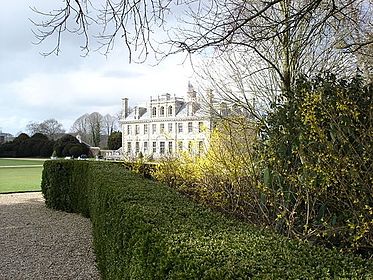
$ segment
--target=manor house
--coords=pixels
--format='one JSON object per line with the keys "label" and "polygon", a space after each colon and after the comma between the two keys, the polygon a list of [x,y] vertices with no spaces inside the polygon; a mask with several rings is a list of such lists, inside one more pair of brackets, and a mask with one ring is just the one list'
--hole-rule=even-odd
{"label": "manor house", "polygon": [[121,121],[122,131],[122,152],[125,157],[132,159],[139,156],[158,158],[186,151],[193,155],[198,155],[206,150],[208,143],[210,131],[212,127],[211,113],[202,104],[198,98],[193,86],[189,83],[186,98],[172,96],[169,94],[164,94],[155,98],[151,97],[147,104],[143,107],[139,106],[129,109],[128,98],[122,98],[122,117]]}

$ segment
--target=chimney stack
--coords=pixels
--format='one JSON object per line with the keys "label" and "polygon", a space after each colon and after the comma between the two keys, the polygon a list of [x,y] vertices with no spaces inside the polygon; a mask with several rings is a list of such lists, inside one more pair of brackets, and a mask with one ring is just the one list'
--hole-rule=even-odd
{"label": "chimney stack", "polygon": [[128,102],[128,98],[122,98],[122,117],[125,118],[128,116],[129,112]]}
{"label": "chimney stack", "polygon": [[207,89],[206,92],[208,107],[210,115],[212,115],[213,111],[213,98],[214,98],[213,94],[212,89]]}

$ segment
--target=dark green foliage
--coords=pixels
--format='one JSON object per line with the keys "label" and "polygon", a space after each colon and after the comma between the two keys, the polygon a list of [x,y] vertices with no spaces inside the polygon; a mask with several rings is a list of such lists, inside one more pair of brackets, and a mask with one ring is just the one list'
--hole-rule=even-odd
{"label": "dark green foliage", "polygon": [[46,161],[43,168],[42,181],[41,187],[47,206],[54,209],[70,212],[75,212],[80,213],[86,216],[89,216],[89,209],[87,196],[89,192],[87,184],[87,173],[88,165],[87,165],[80,161],[59,161],[55,160],[53,161]]}
{"label": "dark green foliage", "polygon": [[46,136],[40,133],[37,133],[30,137],[26,134],[22,133],[16,138],[11,142],[6,143],[0,146],[0,156],[3,157],[49,157],[52,155],[54,142],[53,140],[49,140]]}
{"label": "dark green foliage", "polygon": [[116,150],[122,147],[122,133],[118,131],[114,131],[116,132],[111,133],[108,139],[108,148],[111,150]]}
{"label": "dark green foliage", "polygon": [[8,143],[1,144],[0,147],[0,157],[16,157],[17,155],[17,144],[13,142],[6,142]]}
{"label": "dark green foliage", "polygon": [[56,156],[61,157],[70,156],[77,157],[83,154],[89,154],[89,150],[88,146],[83,143],[79,143],[79,141],[74,136],[67,134],[66,134],[57,140],[54,146],[54,151],[56,152]]}
{"label": "dark green foliage", "polygon": [[67,143],[64,147],[62,151],[62,155],[63,157],[68,156],[72,156],[70,152],[71,149],[74,149],[72,148],[77,146],[78,145],[79,147],[79,144],[71,143]]}
{"label": "dark green foliage", "polygon": [[32,151],[33,147],[32,147],[35,142],[29,139],[25,140],[27,141],[19,142],[19,144],[17,147],[17,156],[20,157],[31,157],[33,152]]}
{"label": "dark green foliage", "polygon": [[72,145],[69,149],[69,154],[74,157],[76,158],[77,157],[81,156],[83,154],[87,154],[87,150],[83,145],[79,144],[77,145]]}
{"label": "dark green foliage", "polygon": [[50,157],[53,153],[53,149],[55,142],[52,140],[47,141],[49,142],[45,142],[45,143],[40,150],[40,156],[44,158]]}
{"label": "dark green foliage", "polygon": [[34,139],[43,140],[45,141],[50,139],[45,135],[41,133],[36,133],[30,138]]}
{"label": "dark green foliage", "polygon": [[287,239],[264,230],[259,230],[194,203],[188,200],[175,191],[153,181],[148,180],[128,171],[120,164],[101,162],[73,161],[47,161],[44,165],[42,189],[48,207],[56,209],[80,213],[91,218],[94,234],[94,247],[102,279],[254,279],[330,279],[334,278],[355,279],[373,279],[373,263],[350,255],[342,255],[335,251],[312,246]]}
{"label": "dark green foliage", "polygon": [[13,141],[13,142],[18,143],[22,142],[30,138],[26,133],[22,133],[16,137]]}
{"label": "dark green foliage", "polygon": [[78,144],[79,142],[74,136],[67,134],[66,134],[57,140],[54,146],[54,151],[56,152],[56,156],[60,157],[64,156],[63,153],[63,151],[66,145],[71,144]]}

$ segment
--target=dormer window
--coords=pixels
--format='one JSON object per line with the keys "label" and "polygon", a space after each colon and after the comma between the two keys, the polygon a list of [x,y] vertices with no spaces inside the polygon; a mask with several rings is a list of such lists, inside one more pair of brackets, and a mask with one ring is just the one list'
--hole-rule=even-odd
{"label": "dormer window", "polygon": [[163,117],[165,113],[165,109],[162,105],[162,107],[160,107],[160,116]]}
{"label": "dormer window", "polygon": [[173,112],[173,110],[172,106],[169,106],[168,109],[168,115],[171,116],[172,116]]}
{"label": "dormer window", "polygon": [[152,110],[152,116],[155,117],[156,115],[156,111],[157,113],[156,107],[153,107]]}

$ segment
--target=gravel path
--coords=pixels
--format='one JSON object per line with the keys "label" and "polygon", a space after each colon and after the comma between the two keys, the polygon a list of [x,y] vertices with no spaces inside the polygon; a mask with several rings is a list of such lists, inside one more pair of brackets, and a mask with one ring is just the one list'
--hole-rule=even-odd
{"label": "gravel path", "polygon": [[44,200],[41,193],[7,194],[0,194],[0,280],[27,279],[39,280],[48,279],[100,279],[98,271],[95,265],[95,259],[92,247],[92,230],[90,220],[79,215],[51,210],[45,207]]}

